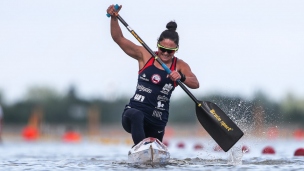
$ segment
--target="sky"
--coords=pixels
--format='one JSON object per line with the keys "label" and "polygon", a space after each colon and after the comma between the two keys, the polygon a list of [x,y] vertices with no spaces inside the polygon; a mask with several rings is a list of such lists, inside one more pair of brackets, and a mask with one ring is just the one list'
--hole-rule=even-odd
{"label": "sky", "polygon": [[[271,98],[276,100],[284,98],[288,92],[300,97],[304,97],[304,9],[304,1],[300,0],[285,1],[281,0],[256,0],[252,1],[242,0],[204,0],[200,1],[192,0],[185,1],[167,0],[142,1],[138,0],[130,0],[126,1],[94,0],[87,1],[81,0],[1,0],[0,5],[0,90],[7,102],[13,102],[23,97],[30,87],[50,87],[59,92],[65,92],[73,85],[81,97],[88,98],[103,98],[110,99],[124,95],[131,96],[136,90],[138,65],[137,61],[126,55],[111,38],[110,31],[110,20],[106,15],[106,10],[110,4],[119,4],[123,6],[119,14],[152,50],[156,50],[157,39],[169,21],[174,20],[178,25],[177,30],[180,37],[180,49],[175,55],[188,63],[200,82],[200,89],[190,90],[194,95],[204,95],[217,92],[227,95],[237,95],[245,97],[252,97],[257,91],[262,91]],[[121,28],[125,37],[137,44],[139,43],[121,23]],[[186,94],[181,88],[176,88],[173,97],[178,97]]]}

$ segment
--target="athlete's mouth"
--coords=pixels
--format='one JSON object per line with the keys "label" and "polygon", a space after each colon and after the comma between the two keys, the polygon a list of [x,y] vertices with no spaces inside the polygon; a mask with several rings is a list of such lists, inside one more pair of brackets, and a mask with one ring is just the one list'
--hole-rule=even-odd
{"label": "athlete's mouth", "polygon": [[162,57],[166,58],[170,58],[170,55],[162,53],[162,55],[161,53]]}

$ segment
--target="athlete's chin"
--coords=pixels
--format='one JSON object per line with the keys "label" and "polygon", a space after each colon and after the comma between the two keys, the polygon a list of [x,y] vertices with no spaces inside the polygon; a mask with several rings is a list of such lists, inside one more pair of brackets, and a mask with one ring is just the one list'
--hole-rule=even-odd
{"label": "athlete's chin", "polygon": [[163,55],[162,54],[161,58],[163,62],[170,61],[170,60],[172,57],[171,56]]}

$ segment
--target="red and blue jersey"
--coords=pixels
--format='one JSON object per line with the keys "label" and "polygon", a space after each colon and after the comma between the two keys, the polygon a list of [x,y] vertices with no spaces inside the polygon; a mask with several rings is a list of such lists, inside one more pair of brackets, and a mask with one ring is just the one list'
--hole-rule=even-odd
{"label": "red and blue jersey", "polygon": [[[145,114],[145,121],[156,126],[162,126],[160,127],[166,126],[167,122],[168,122],[170,97],[177,84],[169,78],[167,72],[158,68],[154,64],[155,58],[151,57],[149,60],[141,70],[139,70],[138,77],[138,81],[136,89],[134,96],[130,100],[129,105],[131,108],[135,108],[141,111]],[[172,63],[170,69],[171,71],[176,70],[176,64],[177,58],[173,56]]]}

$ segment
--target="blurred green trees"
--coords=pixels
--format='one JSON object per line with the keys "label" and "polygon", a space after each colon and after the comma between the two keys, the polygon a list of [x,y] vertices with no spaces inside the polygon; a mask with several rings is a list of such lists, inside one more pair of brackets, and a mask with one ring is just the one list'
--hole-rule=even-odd
{"label": "blurred green trees", "polygon": [[[34,109],[38,107],[42,109],[43,113],[43,122],[52,124],[53,123],[78,123],[82,124],[87,122],[89,109],[93,107],[98,108],[100,123],[119,123],[121,120],[121,115],[125,106],[128,102],[130,97],[122,97],[115,100],[109,101],[102,99],[83,99],[78,96],[75,88],[71,87],[66,94],[61,94],[50,88],[44,87],[34,87],[29,89],[24,98],[13,104],[6,105],[3,100],[3,94],[0,93],[0,103],[2,104],[4,112],[4,122],[7,124],[22,124],[27,123],[30,116]],[[201,100],[211,101],[215,103],[230,117],[236,122],[241,120],[244,123],[250,124],[258,117],[262,117],[264,123],[269,124],[276,124],[280,123],[285,124],[296,124],[304,127],[304,100],[296,98],[289,94],[284,100],[277,102],[268,99],[266,95],[261,92],[257,92],[253,99],[246,99],[241,97],[231,96],[227,96],[216,94],[199,97],[196,97]],[[170,113],[169,122],[176,123],[192,123],[197,122],[195,111],[195,103],[185,94],[184,96],[176,99],[171,99]]]}

